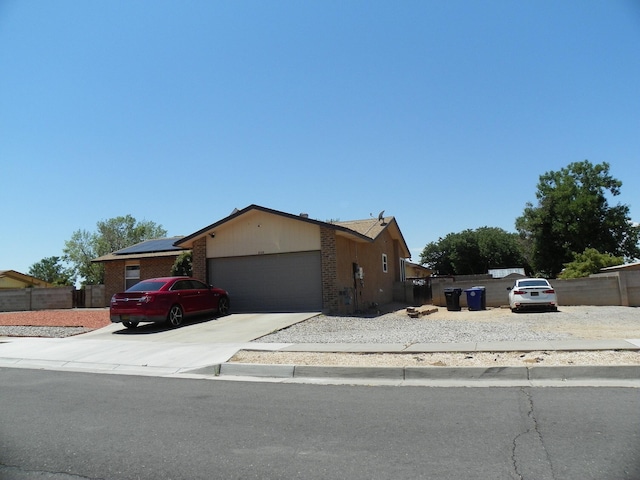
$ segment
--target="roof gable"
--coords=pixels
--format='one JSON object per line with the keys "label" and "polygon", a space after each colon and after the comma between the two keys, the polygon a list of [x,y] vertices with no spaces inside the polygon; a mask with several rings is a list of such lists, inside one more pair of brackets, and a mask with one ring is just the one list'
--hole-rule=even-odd
{"label": "roof gable", "polygon": [[367,241],[368,237],[335,224],[328,223],[312,219],[303,214],[297,215],[286,213],[253,204],[241,210],[236,210],[230,215],[198,231],[179,240],[174,244],[177,246],[191,248],[194,241],[211,233],[217,228],[242,216],[252,211],[258,211],[316,225],[329,228],[339,229],[351,234],[359,236],[362,240]]}
{"label": "roof gable", "polygon": [[29,275],[23,274],[14,270],[0,270],[0,280],[3,279],[11,280],[15,282],[21,283],[27,286],[35,285],[41,287],[49,287],[54,285],[46,281]]}
{"label": "roof gable", "polygon": [[331,229],[340,234],[362,242],[372,242],[386,229],[390,230],[392,237],[400,241],[403,254],[410,258],[409,250],[396,222],[394,216],[386,217],[381,220],[372,218],[364,220],[358,220],[339,222],[324,222],[312,219],[305,215],[294,215],[253,204],[241,210],[236,210],[230,215],[192,234],[182,238],[175,242],[176,247],[191,248],[194,241],[212,233],[215,229],[252,211],[258,211],[312,224]]}
{"label": "roof gable", "polygon": [[394,219],[393,217],[386,217],[381,220],[372,218],[363,220],[341,221],[334,222],[335,224],[359,233],[372,239],[374,239],[383,232],[386,228]]}

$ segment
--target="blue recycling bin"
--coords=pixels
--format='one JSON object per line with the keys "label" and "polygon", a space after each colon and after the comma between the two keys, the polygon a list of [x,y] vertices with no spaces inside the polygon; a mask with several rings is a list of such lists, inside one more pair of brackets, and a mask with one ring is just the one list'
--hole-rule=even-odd
{"label": "blue recycling bin", "polygon": [[486,310],[486,287],[482,286],[474,286],[471,288],[480,289],[481,291],[481,310]]}
{"label": "blue recycling bin", "polygon": [[482,310],[483,303],[482,299],[483,295],[483,289],[476,287],[472,287],[472,288],[464,290],[467,296],[467,303],[469,311],[478,311]]}

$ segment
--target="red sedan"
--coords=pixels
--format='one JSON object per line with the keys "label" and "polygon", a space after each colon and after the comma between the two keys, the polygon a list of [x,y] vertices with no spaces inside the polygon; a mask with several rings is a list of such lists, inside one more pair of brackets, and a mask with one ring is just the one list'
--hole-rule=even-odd
{"label": "red sedan", "polygon": [[186,316],[216,312],[220,315],[226,315],[229,310],[229,295],[225,290],[209,286],[198,280],[187,277],[165,277],[144,280],[131,287],[124,292],[113,295],[110,304],[110,318],[113,323],[121,323],[128,328],[134,328],[141,322],[166,322],[175,327],[180,326]]}

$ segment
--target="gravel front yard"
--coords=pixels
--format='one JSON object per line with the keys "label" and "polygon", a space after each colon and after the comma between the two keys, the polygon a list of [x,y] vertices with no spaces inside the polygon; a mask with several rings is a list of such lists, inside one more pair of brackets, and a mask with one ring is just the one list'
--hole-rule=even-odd
{"label": "gravel front yard", "polygon": [[507,308],[495,308],[479,311],[451,312],[439,307],[437,312],[411,319],[403,308],[374,318],[326,316],[319,316],[256,340],[256,342],[293,343],[397,343],[401,344],[428,343],[553,340],[566,339],[603,339],[640,338],[640,309],[627,307],[561,306],[558,312],[539,312],[513,313]]}
{"label": "gravel front yard", "polygon": [[[320,316],[256,340],[265,343],[394,343],[408,345],[416,343],[450,343],[579,339],[640,339],[640,309],[623,307],[561,306],[558,312],[512,313],[509,309],[497,308],[476,312],[469,311],[451,312],[439,307],[437,312],[414,319],[410,318],[403,309],[372,318]],[[366,354],[267,352],[241,351],[230,361],[245,363],[289,364],[302,365],[383,366],[497,366],[520,365],[640,365],[640,353],[633,351],[541,352],[396,354]]]}

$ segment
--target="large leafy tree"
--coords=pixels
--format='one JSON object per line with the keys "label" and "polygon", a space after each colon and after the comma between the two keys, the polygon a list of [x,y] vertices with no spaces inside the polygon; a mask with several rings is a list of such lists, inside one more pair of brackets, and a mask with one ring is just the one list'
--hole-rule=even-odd
{"label": "large leafy tree", "polygon": [[565,264],[571,262],[576,254],[592,248],[602,253],[618,257],[635,258],[640,255],[638,246],[640,228],[631,222],[628,206],[620,204],[611,206],[608,199],[619,195],[622,182],[609,175],[609,164],[605,162],[595,165],[587,160],[572,163],[559,171],[550,171],[540,176],[536,194],[537,205],[527,202],[522,216],[516,219],[516,227],[526,247],[526,253],[537,273],[547,276],[554,277],[561,272]]}
{"label": "large leafy tree", "polygon": [[448,275],[485,274],[490,268],[504,268],[516,266],[528,267],[520,249],[518,235],[514,233],[509,233],[500,228],[490,227],[482,227],[475,230],[468,229],[458,233],[450,233],[436,242],[432,242],[426,245],[421,254],[421,263],[432,269],[437,275]]}
{"label": "large leafy tree", "polygon": [[29,269],[28,274],[32,276],[55,285],[70,286],[74,284],[75,279],[72,271],[64,266],[60,257],[53,256],[51,257],[47,257],[32,265]]}
{"label": "large leafy tree", "polygon": [[64,259],[71,264],[75,274],[83,279],[85,284],[99,284],[104,282],[104,268],[102,264],[90,262],[93,259],[149,239],[165,237],[167,233],[165,229],[151,221],[137,221],[131,214],[97,222],[97,232],[89,232],[85,230],[78,230],[72,234],[71,239],[65,242]]}

